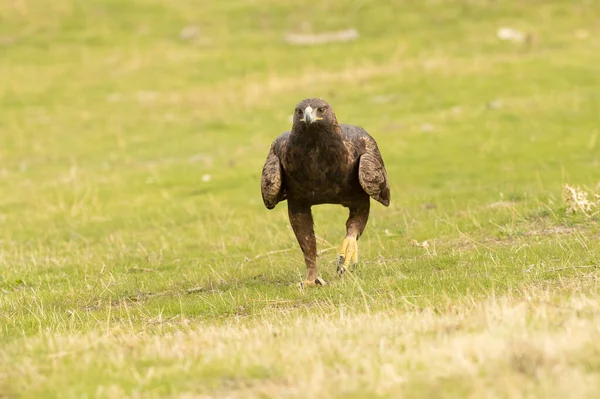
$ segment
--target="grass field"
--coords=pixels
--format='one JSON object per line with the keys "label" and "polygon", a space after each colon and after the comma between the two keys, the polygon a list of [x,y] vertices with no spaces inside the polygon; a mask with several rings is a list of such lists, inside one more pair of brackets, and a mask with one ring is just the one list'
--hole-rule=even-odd
{"label": "grass field", "polygon": [[[9,0],[0,7],[0,397],[38,398],[43,397],[280,397],[591,398],[600,396],[600,218],[595,211],[567,213],[564,184],[578,186],[593,198],[600,190],[600,3],[594,0],[532,1],[319,1],[315,2],[151,0]],[[332,104],[341,122],[361,125],[378,140],[391,181],[392,203],[388,209],[375,203],[361,243],[358,271],[341,279],[335,275],[335,251],[345,233],[346,210],[332,205],[314,208],[322,274],[329,286],[302,291],[295,285],[304,278],[305,265],[287,219],[286,203],[269,212],[262,205],[259,186],[261,168],[272,140],[289,127],[294,104],[306,97],[323,97]],[[359,32],[356,40],[302,46],[285,41],[289,33],[312,35],[349,29]],[[496,33],[505,26],[526,35],[502,41]]]}

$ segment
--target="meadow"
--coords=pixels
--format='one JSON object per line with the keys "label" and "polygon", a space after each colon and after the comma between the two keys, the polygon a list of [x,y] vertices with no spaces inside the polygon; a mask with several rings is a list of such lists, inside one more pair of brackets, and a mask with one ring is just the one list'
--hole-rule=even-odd
{"label": "meadow", "polygon": [[[600,45],[600,4],[597,0],[509,1],[476,0],[283,2],[272,0],[193,1],[135,0],[9,0],[0,7],[0,398],[74,397],[383,398],[592,398],[600,396],[600,216]],[[365,234],[360,239],[359,269],[340,278],[336,274],[335,252],[345,233],[346,209],[333,205],[314,208],[321,275],[330,283],[322,288],[298,289],[306,268],[287,219],[286,202],[266,211],[260,196],[260,173],[272,139],[290,128],[294,105],[305,97],[322,97],[331,103],[340,122],[361,125],[378,141],[390,177],[392,202],[388,209],[374,202]],[[589,208],[571,211],[566,184],[588,194]],[[351,29],[358,34],[341,41],[334,33]]]}

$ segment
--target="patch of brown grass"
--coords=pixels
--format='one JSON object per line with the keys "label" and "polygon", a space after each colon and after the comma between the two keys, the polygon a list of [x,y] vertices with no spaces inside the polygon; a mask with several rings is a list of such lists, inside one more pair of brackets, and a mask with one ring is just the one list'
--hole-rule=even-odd
{"label": "patch of brown grass", "polygon": [[[17,342],[3,353],[2,362],[5,366],[18,362],[4,378],[3,383],[17,381],[21,387],[41,378],[48,388],[65,379],[63,375],[76,361],[79,378],[93,378],[92,373],[131,369],[136,371],[130,377],[144,380],[142,387],[179,381],[190,395],[215,395],[231,397],[337,397],[349,394],[408,396],[447,391],[458,397],[489,397],[492,391],[503,396],[586,397],[594,393],[600,382],[596,364],[582,353],[600,353],[598,309],[600,305],[599,298],[581,294],[557,303],[551,301],[548,291],[534,290],[516,298],[491,299],[481,303],[465,301],[461,304],[453,303],[446,312],[424,309],[370,314],[317,314],[307,317],[285,316],[279,319],[268,317],[261,321],[241,321],[220,325],[193,324],[175,333],[158,336],[121,330],[32,339],[23,349]],[[181,375],[198,376],[193,387],[176,377]],[[101,384],[99,389],[107,394],[112,388]],[[46,367],[48,360],[54,364],[52,370]],[[126,390],[118,395],[129,395]]]}

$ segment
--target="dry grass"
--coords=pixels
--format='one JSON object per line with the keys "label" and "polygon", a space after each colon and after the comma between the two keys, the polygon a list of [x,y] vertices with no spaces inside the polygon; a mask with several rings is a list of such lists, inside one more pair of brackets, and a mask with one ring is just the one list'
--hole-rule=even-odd
{"label": "dry grass", "polygon": [[[103,379],[121,372],[134,373],[132,385],[101,384],[96,392],[98,397],[148,397],[158,397],[169,393],[169,384],[177,381],[179,397],[316,397],[327,398],[369,395],[385,397],[512,397],[576,398],[593,397],[600,384],[600,319],[597,312],[600,300],[586,293],[598,282],[594,276],[585,285],[579,280],[564,281],[577,294],[559,301],[550,289],[534,289],[480,302],[470,300],[448,301],[444,312],[428,308],[397,310],[368,314],[340,309],[323,309],[311,315],[299,317],[282,315],[254,321],[232,320],[220,325],[203,325],[187,319],[165,320],[157,319],[147,331],[130,330],[125,326],[79,335],[58,336],[42,334],[39,338],[13,342],[0,356],[5,372],[0,378],[0,386],[9,382],[17,389],[29,386],[30,392],[62,392],[62,397],[78,397],[83,388],[70,378],[74,385],[65,385],[64,373],[87,374],[101,368]],[[169,324],[178,328],[176,333],[156,333]]]}
{"label": "dry grass", "polygon": [[568,207],[567,209],[567,213],[582,213],[588,217],[593,215],[597,212],[594,212],[600,202],[600,195],[594,194],[595,199],[591,200],[588,197],[588,193],[580,188],[572,186],[568,184],[564,186],[565,196],[565,202]]}

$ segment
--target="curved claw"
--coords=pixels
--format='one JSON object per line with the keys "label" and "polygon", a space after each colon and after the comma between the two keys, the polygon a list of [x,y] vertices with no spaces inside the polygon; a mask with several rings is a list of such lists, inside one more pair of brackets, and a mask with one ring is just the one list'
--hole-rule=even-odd
{"label": "curved claw", "polygon": [[347,270],[347,268],[343,265],[344,263],[344,257],[342,256],[340,256],[338,260],[337,271],[338,275],[341,277]]}
{"label": "curved claw", "polygon": [[316,285],[321,286],[326,286],[327,284],[327,282],[323,279],[321,277],[317,277],[315,280]]}
{"label": "curved claw", "polygon": [[299,288],[303,289],[307,287],[311,287],[326,286],[327,282],[323,279],[320,277],[318,277],[314,280],[306,280],[302,282],[299,283]]}

